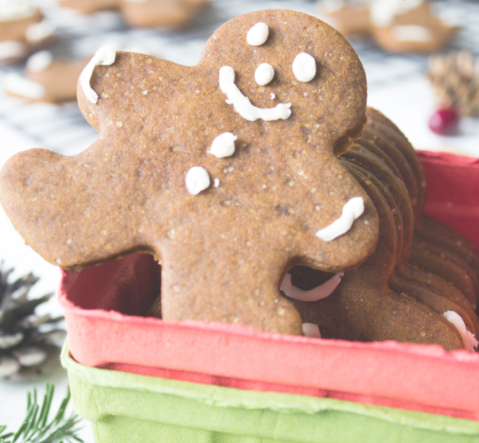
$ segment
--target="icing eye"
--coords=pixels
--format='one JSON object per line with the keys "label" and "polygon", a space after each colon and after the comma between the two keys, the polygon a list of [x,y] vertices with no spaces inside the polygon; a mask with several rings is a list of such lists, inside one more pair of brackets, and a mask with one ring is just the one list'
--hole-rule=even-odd
{"label": "icing eye", "polygon": [[196,195],[210,186],[210,178],[208,173],[205,169],[201,167],[196,166],[189,169],[186,176],[185,183],[189,193],[193,195]]}
{"label": "icing eye", "polygon": [[269,30],[268,26],[264,23],[258,22],[248,31],[247,36],[247,43],[253,46],[259,46],[265,43],[267,39],[269,34]]}
{"label": "icing eye", "polygon": [[270,64],[266,63],[262,63],[256,68],[255,73],[255,81],[260,85],[265,85],[269,83],[270,83],[274,76],[274,69]]}
{"label": "icing eye", "polygon": [[301,53],[296,56],[292,66],[293,72],[295,76],[299,81],[304,82],[309,82],[315,77],[316,73],[316,62],[314,58],[310,55],[306,53]]}

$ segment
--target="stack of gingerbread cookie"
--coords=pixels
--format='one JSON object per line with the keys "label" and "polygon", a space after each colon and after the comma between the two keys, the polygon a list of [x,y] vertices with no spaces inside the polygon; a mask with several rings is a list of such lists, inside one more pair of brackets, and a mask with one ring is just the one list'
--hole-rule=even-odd
{"label": "stack of gingerbread cookie", "polygon": [[[479,260],[470,243],[459,234],[436,221],[422,215],[426,197],[425,179],[422,167],[410,143],[394,124],[376,110],[369,108],[367,124],[360,139],[356,140],[340,158],[342,163],[364,188],[375,205],[380,218],[380,239],[374,253],[359,267],[344,274],[339,284],[329,297],[312,302],[301,301],[312,298],[312,288],[335,277],[304,267],[293,268],[283,285],[285,292],[297,298],[295,304],[305,322],[319,325],[323,337],[370,341],[391,339],[419,343],[439,343],[447,349],[465,348],[472,351],[477,345],[476,337],[479,330],[479,322],[475,312],[479,284],[478,280]],[[290,284],[294,285],[304,291],[299,291]]]}

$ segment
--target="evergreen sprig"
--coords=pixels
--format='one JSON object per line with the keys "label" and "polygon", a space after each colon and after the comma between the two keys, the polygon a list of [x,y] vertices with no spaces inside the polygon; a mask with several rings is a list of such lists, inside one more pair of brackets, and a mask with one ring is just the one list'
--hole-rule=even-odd
{"label": "evergreen sprig", "polygon": [[7,426],[0,426],[0,443],[63,443],[75,441],[80,442],[84,441],[75,435],[79,430],[77,426],[80,419],[74,412],[69,418],[65,418],[65,412],[71,396],[69,388],[56,414],[50,422],[48,420],[50,413],[51,405],[54,394],[54,384],[46,383],[46,389],[41,408],[37,402],[37,392],[34,388],[33,393],[29,392],[27,398],[27,414],[22,424],[16,433],[9,433],[3,434]]}

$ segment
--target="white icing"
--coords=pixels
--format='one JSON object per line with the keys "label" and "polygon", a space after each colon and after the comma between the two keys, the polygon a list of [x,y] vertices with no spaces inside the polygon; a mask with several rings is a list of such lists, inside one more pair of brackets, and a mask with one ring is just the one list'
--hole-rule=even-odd
{"label": "white icing", "polygon": [[16,20],[30,17],[36,13],[36,9],[27,2],[22,0],[0,0],[0,21]]}
{"label": "white icing", "polygon": [[277,96],[273,93],[272,94],[271,92],[270,97],[273,101],[276,97]]}
{"label": "white icing", "polygon": [[186,176],[185,182],[188,190],[191,194],[196,195],[210,186],[210,178],[208,173],[203,167],[196,166],[189,169]]}
{"label": "white icing", "polygon": [[429,29],[422,26],[414,25],[399,25],[391,28],[391,35],[395,40],[400,41],[408,41],[427,42],[433,40],[433,35]]}
{"label": "white icing", "polygon": [[419,6],[424,0],[374,0],[370,7],[370,16],[374,25],[381,27],[386,27],[392,24],[394,19],[397,15],[401,15]]}
{"label": "white icing", "polygon": [[344,273],[338,273],[324,283],[310,290],[306,291],[293,286],[291,279],[291,274],[286,273],[280,286],[280,290],[284,292],[284,294],[291,298],[305,302],[314,302],[325,298],[332,294],[340,283]]}
{"label": "white icing", "polygon": [[43,21],[38,23],[32,24],[27,27],[25,34],[27,40],[32,43],[36,43],[44,40],[52,36],[55,32],[55,28],[52,24],[47,21]]}
{"label": "white icing", "polygon": [[364,202],[362,197],[354,197],[347,202],[343,207],[341,216],[331,224],[324,228],[316,232],[316,236],[325,241],[329,242],[344,234],[350,230],[355,220],[363,214],[364,210]]}
{"label": "white icing", "polygon": [[22,57],[25,53],[26,49],[24,44],[10,40],[0,42],[0,60],[6,60],[12,58]]}
{"label": "white icing", "polygon": [[255,73],[255,80],[257,84],[261,85],[265,85],[271,82],[274,76],[274,70],[272,66],[270,64],[266,63],[262,63],[256,68]]}
{"label": "white icing", "polygon": [[235,141],[237,140],[237,136],[230,132],[225,132],[216,137],[213,141],[209,151],[207,152],[219,158],[223,158],[228,157],[234,154],[235,150]]}
{"label": "white icing", "polygon": [[292,66],[293,72],[295,76],[299,81],[304,82],[309,82],[315,77],[316,73],[316,62],[314,58],[310,55],[303,52],[296,56]]}
{"label": "white icing", "polygon": [[460,334],[464,345],[466,349],[471,352],[474,352],[474,348],[477,348],[479,344],[474,334],[467,330],[466,326],[462,318],[456,312],[452,311],[446,311],[442,314],[448,321],[454,325]]}
{"label": "white icing", "polygon": [[244,96],[234,82],[235,80],[235,73],[233,68],[228,66],[224,66],[220,68],[219,77],[219,81],[220,89],[225,93],[237,112],[244,118],[249,121],[256,121],[257,119],[261,119],[265,121],[272,121],[280,119],[286,119],[290,117],[291,113],[291,104],[279,104],[274,108],[259,108],[252,105],[248,97]]}
{"label": "white icing", "polygon": [[26,69],[31,72],[41,72],[48,68],[53,60],[53,56],[51,52],[45,50],[36,53],[29,57],[26,63]]}
{"label": "white icing", "polygon": [[99,49],[87,65],[83,70],[79,78],[80,84],[88,100],[93,103],[97,103],[98,99],[97,93],[91,88],[90,84],[90,80],[94,70],[96,66],[100,65],[110,65],[114,63],[116,56],[116,51],[112,48],[108,46],[105,46]]}
{"label": "white icing", "polygon": [[267,24],[261,22],[257,22],[248,32],[247,35],[247,43],[253,46],[259,46],[265,43],[269,35],[269,29]]}
{"label": "white icing", "polygon": [[214,185],[215,187],[219,187],[220,183],[220,180],[217,178],[215,178],[214,181]]}
{"label": "white icing", "polygon": [[304,336],[314,338],[321,338],[321,336],[318,325],[311,323],[303,323],[302,326],[302,331]]}
{"label": "white icing", "polygon": [[46,92],[45,87],[41,84],[28,79],[17,74],[12,73],[5,76],[3,86],[6,91],[19,96],[31,99],[39,99],[45,96]]}

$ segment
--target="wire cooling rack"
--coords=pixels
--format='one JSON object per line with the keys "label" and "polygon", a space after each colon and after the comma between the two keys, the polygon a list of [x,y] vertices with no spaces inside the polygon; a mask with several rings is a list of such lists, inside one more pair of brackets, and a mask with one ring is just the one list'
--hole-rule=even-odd
{"label": "wire cooling rack", "polygon": [[[184,31],[168,32],[155,29],[130,29],[117,12],[101,12],[88,16],[57,6],[54,0],[37,0],[37,4],[42,7],[47,18],[56,26],[58,38],[48,49],[60,57],[89,57],[103,44],[112,43],[120,47],[124,45],[140,47],[146,52],[184,65],[194,65],[199,61],[202,49],[210,35],[224,22],[243,13],[261,9],[286,8],[314,14],[315,2],[300,0],[289,1],[247,0],[211,0],[212,5],[197,17],[193,26]],[[30,104],[18,99],[5,96],[0,90],[0,121],[16,131],[31,138],[32,146],[44,147],[66,155],[73,155],[88,147],[96,139],[96,133],[84,119],[75,101],[60,105]],[[419,55],[395,55],[384,52],[365,36],[351,40],[363,63],[367,74],[369,91],[373,92],[378,88],[393,87],[417,77],[422,77],[427,67],[427,57]],[[447,49],[466,48],[479,56],[479,1],[444,1],[432,4],[440,15],[461,25],[460,33]],[[23,65],[0,67],[0,85],[5,74],[9,72],[21,72]]]}

